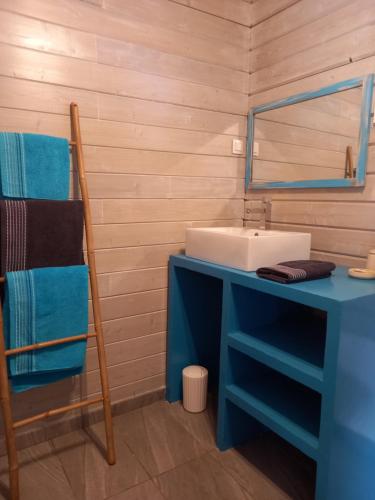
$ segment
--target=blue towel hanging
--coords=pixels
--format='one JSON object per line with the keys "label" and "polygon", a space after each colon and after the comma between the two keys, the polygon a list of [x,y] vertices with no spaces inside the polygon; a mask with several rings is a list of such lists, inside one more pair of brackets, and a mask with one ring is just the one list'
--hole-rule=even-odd
{"label": "blue towel hanging", "polygon": [[69,175],[70,165],[69,144],[67,139],[43,135],[1,132],[0,137],[0,198],[11,198],[65,200],[69,198]]}
{"label": "blue towel hanging", "polygon": [[[88,329],[88,267],[83,265],[78,266],[43,268],[6,273],[6,289],[4,305],[4,328],[7,348],[16,348],[35,343],[87,333]],[[9,357],[8,366],[13,392],[19,392],[53,382],[82,372],[85,360],[86,341],[78,341],[19,354]]]}

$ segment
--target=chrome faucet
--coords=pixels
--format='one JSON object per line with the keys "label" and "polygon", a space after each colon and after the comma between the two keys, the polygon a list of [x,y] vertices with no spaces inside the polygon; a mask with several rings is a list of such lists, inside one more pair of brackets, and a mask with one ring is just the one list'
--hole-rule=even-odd
{"label": "chrome faucet", "polygon": [[266,225],[267,219],[270,220],[272,202],[271,199],[264,196],[261,200],[250,200],[249,205],[246,210],[246,214],[245,218],[251,221],[258,223],[258,228],[261,230],[266,230]]}
{"label": "chrome faucet", "polygon": [[261,213],[259,229],[266,229],[266,225],[267,219],[270,219],[270,215],[272,203],[270,198],[264,197],[262,199]]}

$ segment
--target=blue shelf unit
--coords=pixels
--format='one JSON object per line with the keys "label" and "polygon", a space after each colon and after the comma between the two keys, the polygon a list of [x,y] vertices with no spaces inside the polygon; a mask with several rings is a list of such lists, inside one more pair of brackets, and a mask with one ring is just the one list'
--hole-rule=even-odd
{"label": "blue shelf unit", "polygon": [[350,279],[345,268],[338,268],[330,278],[288,285],[284,285],[259,278],[254,274],[178,255],[170,258],[167,361],[167,399],[171,402],[182,399],[182,369],[189,364],[201,364],[208,368],[210,386],[218,391],[217,446],[222,450],[241,444],[267,429],[272,430],[314,460],[317,465],[316,500],[374,500],[375,494],[375,282]]}

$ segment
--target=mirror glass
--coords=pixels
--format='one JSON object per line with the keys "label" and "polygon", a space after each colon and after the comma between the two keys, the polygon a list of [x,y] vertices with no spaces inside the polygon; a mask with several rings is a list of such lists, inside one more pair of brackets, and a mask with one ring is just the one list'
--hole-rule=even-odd
{"label": "mirror glass", "polygon": [[373,85],[373,74],[366,77],[350,80],[317,90],[253,108],[249,114],[249,128],[246,179],[246,186],[254,189],[293,187],[347,187],[364,185],[367,157],[368,138],[370,128]]}
{"label": "mirror glass", "polygon": [[257,144],[253,151],[253,182],[299,181],[317,179],[354,178],[356,174],[356,168],[358,153],[358,143],[360,127],[362,88],[352,89],[256,114],[254,122],[254,140]]}

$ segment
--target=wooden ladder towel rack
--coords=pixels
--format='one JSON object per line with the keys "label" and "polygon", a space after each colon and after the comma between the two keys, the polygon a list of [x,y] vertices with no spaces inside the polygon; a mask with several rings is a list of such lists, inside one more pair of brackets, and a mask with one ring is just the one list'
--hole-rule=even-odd
{"label": "wooden ladder towel rack", "polygon": [[[91,214],[85,172],[79,118],[78,104],[71,103],[70,110],[72,137],[71,146],[73,162],[77,168],[79,179],[79,184],[83,202],[87,255],[89,271],[95,332],[62,339],[48,341],[13,349],[6,349],[3,328],[3,319],[2,308],[0,303],[0,400],[4,423],[4,428],[9,467],[10,489],[11,500],[18,500],[20,496],[19,491],[19,470],[15,437],[15,432],[18,428],[49,417],[102,402],[103,406],[107,447],[107,461],[111,466],[116,461],[108,379],[104,341],[101,318],[93,239]],[[17,421],[13,421],[11,402],[11,394],[7,368],[7,357],[28,351],[35,350],[70,342],[91,338],[96,338],[102,394],[100,397],[92,398],[57,408]],[[0,282],[5,282],[5,277],[0,277]]]}

